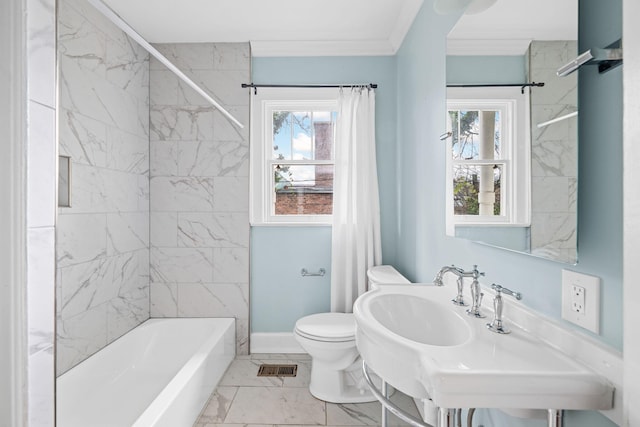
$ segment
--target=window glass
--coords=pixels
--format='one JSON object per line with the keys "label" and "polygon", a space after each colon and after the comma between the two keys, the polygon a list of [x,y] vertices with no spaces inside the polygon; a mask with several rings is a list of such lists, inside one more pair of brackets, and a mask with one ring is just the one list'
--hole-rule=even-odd
{"label": "window glass", "polygon": [[[453,180],[454,215],[493,215],[497,216],[501,215],[502,195],[501,191],[503,172],[503,165],[478,165],[454,164]],[[482,191],[485,196],[480,196]],[[482,189],[480,183],[483,182]],[[486,187],[483,183],[487,183]]]}
{"label": "window glass", "polygon": [[[451,122],[452,140],[452,155],[454,160],[468,160],[492,158],[498,159],[502,158],[501,147],[501,130],[502,128],[500,111],[488,110],[453,110],[449,112],[449,118]],[[490,135],[491,141],[487,146],[487,151],[483,151],[481,144],[482,139],[485,134]]]}
{"label": "window glass", "polygon": [[274,166],[274,202],[273,215],[330,215],[332,211],[333,183],[333,165],[289,165],[279,164]]}
{"label": "window glass", "polygon": [[272,215],[330,215],[332,211],[333,177],[334,168],[333,161],[336,116],[336,111],[314,111],[277,110],[273,112],[273,160],[272,165],[273,187],[273,206]]}

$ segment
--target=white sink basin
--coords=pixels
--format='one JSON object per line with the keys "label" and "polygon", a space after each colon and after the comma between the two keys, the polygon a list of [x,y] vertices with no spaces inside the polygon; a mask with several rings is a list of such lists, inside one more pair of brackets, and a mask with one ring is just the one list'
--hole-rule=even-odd
{"label": "white sink basin", "polygon": [[[613,400],[613,387],[605,379],[506,320],[513,332],[507,336],[490,332],[486,327],[487,319],[478,319],[465,315],[466,307],[454,306],[450,301],[455,294],[455,288],[414,285],[384,286],[360,296],[353,307],[357,325],[356,339],[359,351],[366,363],[388,383],[408,394],[420,398],[430,397],[438,407],[447,408],[591,409],[596,410],[611,409]],[[488,308],[482,309],[491,318]]]}
{"label": "white sink basin", "polygon": [[434,346],[455,346],[463,343],[470,338],[471,332],[464,318],[449,307],[431,300],[412,295],[392,293],[394,294],[382,294],[372,300],[370,306],[371,314],[380,324],[391,332],[409,340]]}

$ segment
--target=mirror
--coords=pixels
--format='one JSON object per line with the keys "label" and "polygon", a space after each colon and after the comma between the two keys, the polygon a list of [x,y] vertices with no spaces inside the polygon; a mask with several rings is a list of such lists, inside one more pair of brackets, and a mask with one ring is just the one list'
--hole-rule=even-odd
{"label": "mirror", "polygon": [[[448,235],[574,265],[577,261],[577,72],[561,78],[556,75],[556,70],[577,57],[577,0],[539,0],[534,7],[526,0],[498,0],[486,10],[462,16],[447,38],[448,133],[444,135],[447,147],[447,231]],[[523,83],[534,82],[545,85],[523,87]]]}

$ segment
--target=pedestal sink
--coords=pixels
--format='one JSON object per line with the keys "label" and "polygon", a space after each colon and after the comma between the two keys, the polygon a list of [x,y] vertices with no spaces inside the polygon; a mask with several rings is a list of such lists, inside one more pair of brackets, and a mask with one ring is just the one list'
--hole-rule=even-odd
{"label": "pedestal sink", "polygon": [[362,295],[353,306],[357,325],[356,340],[359,351],[367,365],[385,381],[408,395],[419,398],[431,398],[439,408],[483,408],[604,410],[612,407],[613,387],[604,379],[564,354],[523,330],[512,325],[512,334],[501,335],[490,332],[486,327],[487,320],[467,316],[464,307],[454,306],[450,301],[455,294],[453,288],[413,284],[385,286]]}
{"label": "pedestal sink", "polygon": [[435,301],[412,295],[392,293],[383,293],[371,301],[370,306],[371,315],[385,328],[391,332],[410,341],[433,346],[452,346],[459,345],[467,341],[471,336],[471,331],[463,317],[448,305],[443,305]]}

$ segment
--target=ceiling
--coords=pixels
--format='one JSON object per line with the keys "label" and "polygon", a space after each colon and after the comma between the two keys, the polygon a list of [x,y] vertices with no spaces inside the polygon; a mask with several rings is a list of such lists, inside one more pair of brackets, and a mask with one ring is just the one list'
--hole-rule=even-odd
{"label": "ceiling", "polygon": [[374,55],[392,55],[396,53],[424,0],[179,0],[103,0],[150,43],[210,42],[251,42],[253,56]]}
{"label": "ceiling", "polygon": [[531,40],[577,40],[578,28],[578,0],[499,0],[482,13],[463,15],[448,36],[448,54],[463,55],[475,54],[484,55],[488,54],[519,55],[523,54]]}

